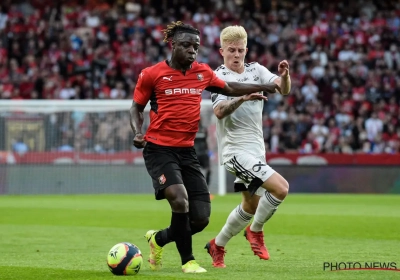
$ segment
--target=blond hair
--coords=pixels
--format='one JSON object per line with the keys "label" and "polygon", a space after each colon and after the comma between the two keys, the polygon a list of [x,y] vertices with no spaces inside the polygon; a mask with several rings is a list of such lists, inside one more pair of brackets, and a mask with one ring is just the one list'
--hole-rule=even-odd
{"label": "blond hair", "polygon": [[229,26],[223,29],[220,35],[220,39],[221,47],[223,47],[225,43],[235,42],[241,40],[245,41],[244,42],[246,46],[247,44],[247,33],[243,27],[241,26],[233,25],[235,26]]}

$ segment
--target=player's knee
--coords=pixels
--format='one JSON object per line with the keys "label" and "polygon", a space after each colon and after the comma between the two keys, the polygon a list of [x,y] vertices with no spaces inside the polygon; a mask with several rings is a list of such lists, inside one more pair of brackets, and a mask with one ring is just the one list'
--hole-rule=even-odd
{"label": "player's knee", "polygon": [[167,188],[164,190],[164,194],[170,205],[173,212],[184,213],[188,213],[189,209],[188,195],[185,188],[182,184],[175,184],[177,185],[172,185]]}
{"label": "player's knee", "polygon": [[276,188],[275,195],[278,199],[282,200],[288,195],[289,189],[289,183],[284,179],[280,181]]}
{"label": "player's knee", "polygon": [[194,234],[200,232],[206,228],[209,223],[209,219],[207,216],[206,218],[198,219],[200,220],[195,220],[191,221],[191,226],[192,234]]}
{"label": "player's knee", "polygon": [[172,211],[175,212],[181,213],[185,213],[189,211],[189,205],[187,197],[181,196],[176,196],[176,197],[169,201],[171,206]]}
{"label": "player's knee", "polygon": [[283,200],[287,196],[289,189],[289,184],[285,178],[283,177],[278,173],[274,173],[271,177],[264,182],[263,187],[265,189],[279,200]]}
{"label": "player's knee", "polygon": [[189,204],[189,212],[192,234],[195,234],[202,231],[208,224],[209,223],[209,219],[211,212],[211,205],[209,199],[209,195],[208,195],[201,200],[191,200]]}

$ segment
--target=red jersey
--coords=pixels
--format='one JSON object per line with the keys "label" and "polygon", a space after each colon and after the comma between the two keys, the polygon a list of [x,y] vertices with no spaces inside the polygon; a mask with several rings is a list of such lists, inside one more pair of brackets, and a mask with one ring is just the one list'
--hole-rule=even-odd
{"label": "red jersey", "polygon": [[133,97],[134,101],[139,104],[145,106],[150,99],[151,108],[150,115],[150,124],[144,138],[145,140],[159,145],[179,147],[190,147],[194,146],[194,142],[200,119],[200,111],[201,95],[202,91],[208,87],[213,87],[224,88],[226,81],[219,79],[208,65],[196,62],[193,62],[191,69],[187,70],[185,75],[180,71],[172,68],[164,61],[144,69],[139,76]]}

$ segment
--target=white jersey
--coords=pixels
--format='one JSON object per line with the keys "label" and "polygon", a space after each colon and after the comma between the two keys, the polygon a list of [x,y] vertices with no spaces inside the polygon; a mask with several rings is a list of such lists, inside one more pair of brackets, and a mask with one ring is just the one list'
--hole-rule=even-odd
{"label": "white jersey", "polygon": [[[234,156],[243,154],[252,155],[255,157],[265,156],[265,152],[262,121],[262,116],[264,100],[253,100],[242,103],[232,114],[217,120],[217,133],[219,161],[221,165],[231,160]],[[278,76],[272,73],[265,67],[256,62],[251,63],[246,63],[244,72],[240,74],[230,70],[223,64],[214,71],[219,78],[227,82],[238,82],[259,84],[263,84],[273,82]],[[235,97],[229,97],[222,94],[212,93],[213,109],[222,101],[233,99]]]}

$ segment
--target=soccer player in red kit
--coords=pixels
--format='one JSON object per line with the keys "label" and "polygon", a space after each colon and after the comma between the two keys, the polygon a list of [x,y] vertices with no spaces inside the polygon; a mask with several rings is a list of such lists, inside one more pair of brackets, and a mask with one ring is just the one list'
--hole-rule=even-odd
{"label": "soccer player in red kit", "polygon": [[[174,241],[181,257],[183,273],[196,273],[207,272],[195,260],[192,251],[192,235],[202,231],[208,224],[211,211],[209,191],[205,178],[201,171],[198,159],[194,149],[194,142],[200,119],[201,92],[206,89],[215,92],[221,92],[228,96],[240,96],[248,94],[257,95],[258,100],[267,98],[258,92],[274,93],[281,90],[275,83],[261,84],[247,84],[235,82],[226,82],[218,78],[209,66],[195,61],[200,44],[199,31],[191,26],[178,21],[170,23],[164,31],[165,36],[164,41],[172,43],[172,54],[171,58],[144,69],[139,76],[133,97],[133,103],[130,110],[131,116],[130,124],[135,135],[134,146],[138,148],[144,148],[143,155],[147,171],[152,178],[156,200],[167,199],[172,211],[171,225],[160,231],[149,230],[145,236],[150,246],[150,252],[149,263],[152,270],[160,270],[163,250],[163,246],[170,242]],[[142,131],[143,111],[149,100],[151,105],[150,118],[150,124],[144,136]]]}

